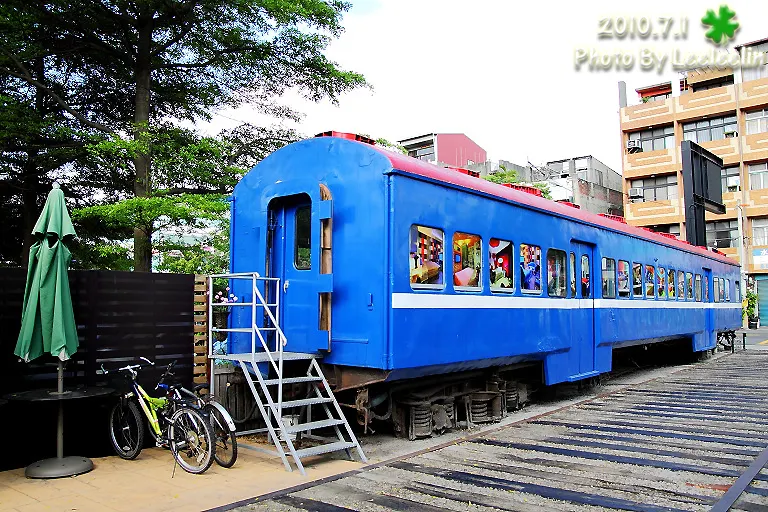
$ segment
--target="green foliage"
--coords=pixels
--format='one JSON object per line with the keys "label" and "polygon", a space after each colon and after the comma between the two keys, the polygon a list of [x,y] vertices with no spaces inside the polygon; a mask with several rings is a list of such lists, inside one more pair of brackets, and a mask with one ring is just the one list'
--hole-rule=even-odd
{"label": "green foliage", "polygon": [[536,183],[532,185],[532,186],[538,189],[542,192],[542,196],[547,199],[552,199],[551,192],[548,184],[546,183]]}
{"label": "green foliage", "polygon": [[391,142],[384,138],[379,138],[375,140],[377,145],[382,146],[388,149],[407,155],[408,153],[405,147],[399,144]]}
{"label": "green foliage", "polygon": [[500,184],[509,183],[519,183],[519,176],[514,169],[508,169],[504,166],[500,164],[500,170],[492,174],[485,176],[485,179],[494,183]]}
{"label": "green foliage", "polygon": [[745,316],[749,319],[755,319],[757,316],[757,311],[758,295],[754,292],[748,289],[746,292],[746,307],[743,308],[743,316]]}

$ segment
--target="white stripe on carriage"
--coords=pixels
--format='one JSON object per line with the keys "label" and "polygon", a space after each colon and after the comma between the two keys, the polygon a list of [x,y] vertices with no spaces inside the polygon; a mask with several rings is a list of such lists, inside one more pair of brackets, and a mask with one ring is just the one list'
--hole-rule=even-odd
{"label": "white stripe on carriage", "polygon": [[617,309],[722,309],[742,308],[739,302],[726,303],[715,303],[689,302],[669,300],[621,299],[564,299],[544,297],[506,296],[496,295],[492,296],[482,295],[453,294],[409,293],[392,293],[392,308],[397,309],[586,309],[590,308]]}

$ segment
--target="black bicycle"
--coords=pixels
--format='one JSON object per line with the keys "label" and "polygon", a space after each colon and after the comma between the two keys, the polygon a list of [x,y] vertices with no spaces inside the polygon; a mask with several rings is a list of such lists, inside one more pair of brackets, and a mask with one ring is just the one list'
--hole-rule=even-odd
{"label": "black bicycle", "polygon": [[144,423],[140,409],[147,420],[150,432],[158,446],[168,447],[178,463],[185,471],[196,474],[204,473],[214,461],[215,445],[210,425],[210,418],[188,401],[183,398],[178,385],[165,383],[165,380],[171,376],[175,361],[168,365],[156,387],[165,391],[166,397],[158,398],[149,396],[137,381],[139,371],[143,368],[154,366],[154,362],[142,357],[146,364],[129,365],[109,372],[102,367],[104,374],[119,372],[130,380],[130,391],[121,395],[119,400],[110,412],[110,439],[117,454],[122,458],[129,460],[135,459],[143,449],[144,433]]}

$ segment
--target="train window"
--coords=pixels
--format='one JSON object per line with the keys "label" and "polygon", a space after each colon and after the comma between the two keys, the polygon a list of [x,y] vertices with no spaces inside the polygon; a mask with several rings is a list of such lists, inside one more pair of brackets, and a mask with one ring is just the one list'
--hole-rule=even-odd
{"label": "train window", "polygon": [[428,288],[441,288],[445,287],[444,276],[444,235],[443,230],[419,225],[412,225],[410,230],[409,263],[411,287],[415,289]]}
{"label": "train window", "polygon": [[685,300],[685,276],[683,271],[678,270],[677,274],[678,290],[678,300]]}
{"label": "train window", "polygon": [[458,290],[481,290],[482,246],[481,236],[459,232],[455,232],[453,236],[453,278],[454,288]]}
{"label": "train window", "polygon": [[648,298],[653,298],[655,295],[655,271],[654,266],[650,265],[646,265],[645,280],[645,296]]}
{"label": "train window", "polygon": [[603,298],[616,298],[616,278],[615,259],[602,258],[602,294]]}
{"label": "train window", "polygon": [[639,263],[634,263],[632,272],[633,286],[633,295],[636,297],[643,297],[642,282],[642,265]]}
{"label": "train window", "polygon": [[668,297],[671,299],[675,299],[676,295],[675,290],[676,292],[675,281],[675,271],[672,269],[668,269]]}
{"label": "train window", "polygon": [[715,277],[713,280],[713,294],[714,302],[720,302],[720,295],[719,291],[720,289],[720,285],[719,278]]}
{"label": "train window", "polygon": [[541,293],[541,248],[538,246],[524,244],[520,244],[520,270],[521,290],[525,293]]}
{"label": "train window", "polygon": [[691,272],[687,272],[689,273],[686,273],[686,288],[687,292],[686,296],[688,300],[692,300],[693,298],[693,275]]}
{"label": "train window", "polygon": [[657,270],[657,282],[658,290],[657,288],[658,297],[663,298],[666,296],[666,269],[660,266]]}
{"label": "train window", "polygon": [[514,268],[513,264],[514,246],[511,242],[494,238],[491,238],[489,244],[489,274],[491,290],[495,292],[514,292]]}
{"label": "train window", "polygon": [[629,280],[629,270],[630,266],[628,261],[619,260],[617,270],[617,277],[618,293],[620,297],[630,297]]}
{"label": "train window", "polygon": [[740,293],[740,285],[739,281],[735,281],[734,283],[734,287],[735,301],[737,302],[741,302]]}
{"label": "train window", "polygon": [[727,279],[726,281],[725,292],[725,300],[726,302],[730,302],[730,279]]}
{"label": "train window", "polygon": [[576,258],[574,252],[570,252],[570,257],[569,268],[570,278],[571,298],[576,298],[576,275],[575,262]]}
{"label": "train window", "polygon": [[702,302],[702,292],[701,275],[696,274],[695,276],[694,289],[695,296],[694,300],[698,302]]}
{"label": "train window", "polygon": [[703,301],[705,302],[709,302],[709,281],[707,277],[708,276],[704,276],[703,283]]}
{"label": "train window", "polygon": [[581,255],[581,284],[582,298],[590,298],[591,294],[590,271],[590,260],[588,255]]}
{"label": "train window", "polygon": [[725,302],[725,282],[723,277],[719,278],[720,292],[720,302]]}
{"label": "train window", "polygon": [[554,249],[547,250],[547,275],[548,287],[547,292],[550,297],[566,297],[566,252]]}
{"label": "train window", "polygon": [[296,209],[295,213],[294,258],[294,264],[297,270],[309,270],[311,267],[311,206],[303,206]]}

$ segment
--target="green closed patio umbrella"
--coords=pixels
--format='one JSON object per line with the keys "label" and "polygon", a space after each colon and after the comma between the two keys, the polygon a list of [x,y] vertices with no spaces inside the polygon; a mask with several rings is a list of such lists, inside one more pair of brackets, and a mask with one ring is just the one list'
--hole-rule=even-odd
{"label": "green closed patio umbrella", "polygon": [[30,251],[22,314],[22,323],[14,354],[27,362],[49,353],[58,359],[58,388],[56,392],[28,392],[25,399],[32,401],[58,400],[59,412],[57,435],[57,457],[35,463],[28,467],[26,473],[29,478],[52,478],[83,473],[93,469],[92,460],[82,457],[63,457],[63,420],[62,401],[77,397],[63,389],[63,362],[67,360],[78,350],[78,338],[69,285],[68,268],[71,258],[71,253],[65,244],[76,236],[65,202],[64,195],[56,183],[49,194],[43,210],[33,230],[35,241]]}

